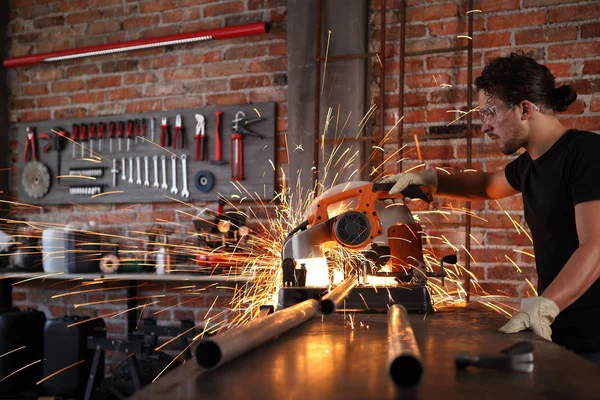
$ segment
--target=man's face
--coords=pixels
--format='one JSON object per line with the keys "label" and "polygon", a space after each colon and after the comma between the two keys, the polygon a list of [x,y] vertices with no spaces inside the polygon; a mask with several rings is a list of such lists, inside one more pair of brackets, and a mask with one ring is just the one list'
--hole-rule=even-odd
{"label": "man's face", "polygon": [[487,96],[482,89],[478,92],[479,104],[479,115],[482,122],[482,129],[483,133],[489,136],[499,147],[502,152],[506,155],[514,154],[520,148],[526,144],[526,135],[523,127],[518,118],[514,107],[506,105],[505,103],[494,96]]}

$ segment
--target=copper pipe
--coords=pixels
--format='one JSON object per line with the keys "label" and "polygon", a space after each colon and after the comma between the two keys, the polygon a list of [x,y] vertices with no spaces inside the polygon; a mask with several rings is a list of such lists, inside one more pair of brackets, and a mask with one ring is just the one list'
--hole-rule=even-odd
{"label": "copper pipe", "polygon": [[348,295],[354,287],[356,287],[358,283],[358,279],[357,276],[353,275],[342,282],[334,289],[329,293],[321,299],[319,306],[319,310],[322,314],[329,315],[335,312],[338,306]]}
{"label": "copper pipe", "polygon": [[390,377],[394,383],[398,386],[406,388],[413,387],[421,382],[424,374],[424,366],[422,362],[419,349],[414,334],[412,327],[408,319],[408,315],[406,309],[401,305],[395,304],[388,309],[388,351],[387,370]]}
{"label": "copper pipe", "polygon": [[220,366],[257,347],[271,339],[289,330],[314,317],[318,312],[319,303],[314,299],[310,299],[262,318],[258,318],[245,325],[234,328],[224,333],[201,341],[194,351],[199,366],[206,370],[215,370]]}

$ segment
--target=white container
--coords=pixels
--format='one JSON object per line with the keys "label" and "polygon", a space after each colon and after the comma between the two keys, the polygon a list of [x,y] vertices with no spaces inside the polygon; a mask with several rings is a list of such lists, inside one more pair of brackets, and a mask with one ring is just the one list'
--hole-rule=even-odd
{"label": "white container", "polygon": [[54,228],[50,229],[46,229],[42,233],[43,271],[50,273],[57,272],[66,272],[65,257],[65,233],[63,228]]}

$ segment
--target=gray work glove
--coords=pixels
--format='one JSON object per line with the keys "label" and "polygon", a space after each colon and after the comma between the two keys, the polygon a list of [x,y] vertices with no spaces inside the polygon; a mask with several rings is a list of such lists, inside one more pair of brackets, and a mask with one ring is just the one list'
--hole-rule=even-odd
{"label": "gray work glove", "polygon": [[501,327],[499,331],[505,333],[515,333],[524,330],[529,329],[546,340],[551,341],[551,336],[552,332],[550,325],[560,312],[559,307],[551,300],[542,296],[525,298],[521,302],[521,311],[510,319],[510,321]]}
{"label": "gray work glove", "polygon": [[382,180],[382,183],[395,183],[389,194],[395,194],[400,192],[410,185],[422,185],[427,186],[432,193],[436,193],[438,182],[438,178],[435,169],[430,168],[417,172],[411,172],[401,173],[386,178]]}

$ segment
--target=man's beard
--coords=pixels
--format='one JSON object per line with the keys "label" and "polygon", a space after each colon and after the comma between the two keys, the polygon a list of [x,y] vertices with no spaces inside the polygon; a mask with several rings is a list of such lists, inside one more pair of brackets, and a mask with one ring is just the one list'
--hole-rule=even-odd
{"label": "man's beard", "polygon": [[500,145],[500,149],[504,155],[511,155],[518,151],[521,148],[525,146],[526,142],[525,135],[521,127],[515,125],[513,132],[513,136],[505,141]]}

